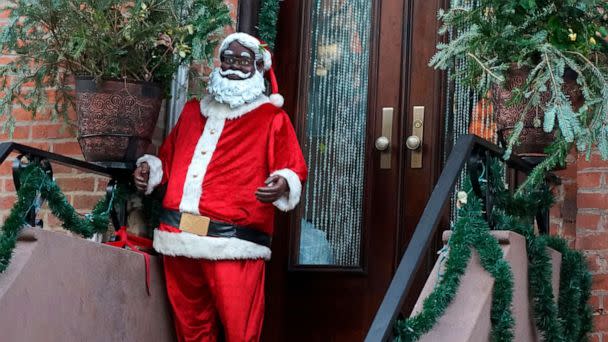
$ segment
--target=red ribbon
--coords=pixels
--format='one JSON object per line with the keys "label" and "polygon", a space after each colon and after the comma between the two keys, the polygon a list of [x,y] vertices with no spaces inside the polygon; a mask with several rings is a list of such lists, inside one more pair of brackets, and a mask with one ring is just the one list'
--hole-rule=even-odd
{"label": "red ribbon", "polygon": [[113,242],[106,242],[106,244],[120,248],[128,248],[134,252],[138,253],[144,256],[146,277],[146,289],[149,296],[150,296],[150,255],[139,249],[142,248],[151,249],[153,245],[151,240],[130,234],[127,231],[127,227],[123,225],[115,234],[117,240]]}

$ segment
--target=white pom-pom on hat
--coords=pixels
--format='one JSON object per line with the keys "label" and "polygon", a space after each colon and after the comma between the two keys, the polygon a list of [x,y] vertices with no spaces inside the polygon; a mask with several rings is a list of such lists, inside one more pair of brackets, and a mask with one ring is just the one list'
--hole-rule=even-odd
{"label": "white pom-pom on hat", "polygon": [[277,107],[277,108],[281,108],[284,104],[284,97],[280,94],[271,94],[269,98],[270,99],[270,103]]}
{"label": "white pom-pom on hat", "polygon": [[282,108],[284,104],[284,98],[280,93],[279,95],[278,87],[278,83],[276,79],[276,76],[274,72],[274,68],[271,67],[268,71],[268,76],[270,80],[271,89],[270,102],[275,106],[278,108]]}

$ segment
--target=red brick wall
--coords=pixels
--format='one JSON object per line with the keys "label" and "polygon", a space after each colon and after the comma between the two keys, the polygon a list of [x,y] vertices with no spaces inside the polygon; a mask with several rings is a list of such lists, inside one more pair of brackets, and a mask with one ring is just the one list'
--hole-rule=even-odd
{"label": "red brick wall", "polygon": [[[17,122],[12,140],[30,146],[79,159],[83,159],[81,151],[76,139],[75,132],[71,126],[75,125],[76,115],[72,113],[70,126],[59,122],[52,121],[48,116],[39,115],[34,119],[21,108],[15,107],[14,112]],[[71,204],[81,212],[90,212],[95,204],[104,194],[108,180],[103,177],[86,174],[64,167],[53,165],[54,176]],[[0,222],[3,222],[15,202],[15,195],[11,172],[11,163],[14,158],[10,158],[0,165]],[[160,114],[154,138],[154,142],[157,147],[163,139],[165,119],[164,113]],[[45,221],[45,227],[51,229],[60,229],[60,223],[46,210],[39,215]],[[231,9],[232,17],[236,19],[238,4],[238,0],[225,0]],[[7,13],[3,11],[0,15],[0,26],[7,24]],[[11,60],[12,55],[0,55],[0,63],[6,63]],[[9,139],[7,134],[0,134],[0,141],[5,141]],[[0,6],[8,5],[6,1],[0,0]],[[4,118],[0,116],[0,125],[4,122]],[[233,28],[227,28],[227,32],[232,32]]]}
{"label": "red brick wall", "polygon": [[561,235],[567,239],[573,247],[584,252],[587,257],[590,270],[593,276],[592,295],[590,302],[593,308],[594,318],[594,329],[591,335],[591,342],[608,342],[608,311],[604,308],[608,303],[608,161],[602,161],[599,154],[595,151],[587,161],[584,155],[569,155],[570,165],[566,170],[557,172],[563,181],[562,185],[556,188],[556,193],[558,202],[551,211],[552,233]]}

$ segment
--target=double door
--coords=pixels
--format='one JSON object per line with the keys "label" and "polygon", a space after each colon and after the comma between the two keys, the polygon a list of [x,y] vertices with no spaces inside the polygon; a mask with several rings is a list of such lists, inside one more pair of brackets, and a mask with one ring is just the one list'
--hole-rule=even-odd
{"label": "double door", "polygon": [[[286,109],[292,118],[309,167],[309,178],[303,189],[301,204],[296,212],[278,217],[267,281],[267,308],[263,339],[269,341],[358,341],[363,340],[430,194],[441,164],[442,75],[426,66],[438,43],[436,13],[444,1],[384,0],[302,0],[282,2],[275,60],[281,91],[286,99]],[[418,286],[423,286],[425,275],[421,274]]]}

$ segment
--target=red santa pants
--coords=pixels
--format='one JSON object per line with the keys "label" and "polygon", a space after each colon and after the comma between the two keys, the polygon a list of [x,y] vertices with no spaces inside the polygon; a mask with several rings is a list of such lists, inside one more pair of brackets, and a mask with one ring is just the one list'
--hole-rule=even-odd
{"label": "red santa pants", "polygon": [[165,273],[168,296],[172,306],[178,341],[185,342],[217,341],[221,328],[227,342],[246,342],[259,341],[261,332],[264,312],[264,290],[265,262],[261,260],[234,260],[216,261],[165,256],[163,260]]}

